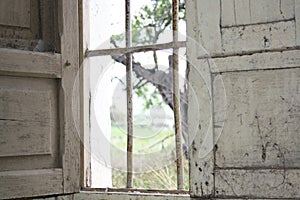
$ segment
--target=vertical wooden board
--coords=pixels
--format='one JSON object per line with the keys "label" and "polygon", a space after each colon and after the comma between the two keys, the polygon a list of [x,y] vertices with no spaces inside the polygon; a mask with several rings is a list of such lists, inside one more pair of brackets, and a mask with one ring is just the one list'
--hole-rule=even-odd
{"label": "vertical wooden board", "polygon": [[78,98],[80,97],[73,94],[78,94],[78,92],[73,90],[79,90],[79,88],[73,86],[79,77],[79,35],[78,12],[78,0],[70,0],[68,1],[61,1],[61,10],[62,14],[60,19],[62,23],[61,51],[62,57],[62,75],[60,97],[60,103],[62,121],[61,125],[64,143],[63,159],[64,191],[65,193],[78,192],[80,187],[80,138],[78,128],[81,126],[75,123],[76,119],[74,119],[78,114],[79,109],[75,107],[78,105],[73,102],[74,98]]}
{"label": "vertical wooden board", "polygon": [[298,199],[300,198],[300,178],[300,170],[290,170],[284,169],[280,170],[271,169],[267,170],[216,170],[216,196],[227,196],[231,198],[240,197],[250,197],[255,199],[260,198],[277,198],[281,199],[285,198]]}
{"label": "vertical wooden board", "polygon": [[209,196],[213,195],[214,181],[213,171],[214,166],[213,149],[212,117],[211,94],[211,85],[209,61],[207,59],[197,60],[193,59],[195,55],[193,55],[192,51],[188,52],[188,59],[193,62],[190,66],[189,79],[189,96],[188,119],[189,138],[190,172],[190,186],[191,196]]}
{"label": "vertical wooden board", "polygon": [[[191,19],[196,20],[195,25],[197,25],[193,28],[197,28],[198,34],[199,39],[195,40],[200,42],[197,44],[200,45],[209,53],[207,54],[219,53],[222,51],[221,45],[221,41],[220,18],[221,18],[220,13],[221,9],[220,0],[209,0],[211,1],[203,0],[197,0],[193,1],[194,5],[192,11],[191,9],[191,14],[195,15],[195,17]],[[206,55],[206,53],[202,52],[198,52],[200,57],[201,56]]]}
{"label": "vertical wooden board", "polygon": [[222,27],[227,26],[232,26],[236,25],[236,21],[235,6],[235,0],[221,0],[221,23]]}
{"label": "vertical wooden board", "polygon": [[81,143],[80,151],[81,159],[81,185],[84,187],[91,187],[91,159],[90,122],[90,76],[90,60],[85,58],[85,53],[86,49],[89,49],[90,37],[90,22],[89,18],[90,12],[90,2],[85,0],[79,0],[79,17],[80,33],[79,31],[80,39],[80,45],[79,43],[80,49],[80,82],[80,115],[81,133],[80,137],[82,142]]}
{"label": "vertical wooden board", "polygon": [[230,52],[234,53],[238,52],[271,49],[279,48],[294,47],[296,39],[295,36],[295,21],[288,21],[286,22],[281,22],[265,24],[256,25],[252,25],[240,27],[224,28],[222,30],[222,34],[223,50],[226,52]]}
{"label": "vertical wooden board", "polygon": [[[217,143],[216,158],[216,166],[219,168],[238,167],[236,168],[250,167],[277,168],[296,167],[300,167],[300,139],[299,135],[300,107],[300,68],[290,69],[244,72],[235,72],[222,74],[222,78],[225,86],[227,105],[225,122],[222,128],[222,133]],[[218,99],[221,95],[217,90],[214,94],[214,99]],[[219,110],[220,105],[216,100],[214,104],[215,110]],[[219,125],[215,120],[215,132]]]}
{"label": "vertical wooden board", "polygon": [[300,1],[298,1],[296,0],[295,3],[295,17],[296,29],[295,34],[296,32],[296,45],[299,46],[300,44]]}
{"label": "vertical wooden board", "polygon": [[236,24],[240,25],[243,24],[250,24],[251,20],[251,16],[250,3],[251,0],[235,0],[235,11],[234,11],[236,18]]}
{"label": "vertical wooden board", "polygon": [[1,0],[0,3],[0,10],[1,8],[0,17],[0,23],[1,25],[19,27],[30,28],[30,0]]}

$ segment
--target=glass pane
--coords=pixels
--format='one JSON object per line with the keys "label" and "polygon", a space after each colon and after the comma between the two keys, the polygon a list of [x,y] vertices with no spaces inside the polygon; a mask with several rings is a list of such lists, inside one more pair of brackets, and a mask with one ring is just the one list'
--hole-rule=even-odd
{"label": "glass pane", "polygon": [[[176,189],[176,166],[174,161],[176,160],[175,148],[174,123],[172,105],[172,49],[133,54],[133,83],[134,87],[133,102],[134,143],[133,152],[134,180],[134,188]],[[111,187],[124,188],[126,185],[126,175],[127,124],[126,117],[127,113],[126,96],[126,78],[125,56],[102,56],[89,58],[90,66],[91,116],[92,175],[92,187]],[[186,70],[185,49],[181,48],[179,57],[180,89],[183,94],[187,94],[185,90],[186,79],[185,74]],[[188,163],[187,156],[184,156],[185,182],[185,189],[188,189]],[[187,151],[187,136],[182,132],[182,137],[183,149]]]}
{"label": "glass pane", "polygon": [[[165,189],[176,189],[176,165],[174,161],[176,160],[175,149],[174,124],[172,105],[172,71],[170,67],[172,56],[172,49],[153,52],[137,53],[133,54],[134,63],[133,64],[134,90],[133,101],[134,123],[134,152],[133,156],[134,174],[134,188],[140,188]],[[112,146],[112,172],[113,176],[112,181],[114,187],[125,187],[126,183],[126,142],[127,138],[126,129],[126,105],[123,103],[126,102],[125,79],[125,72],[121,75],[118,69],[115,79],[119,86],[113,92],[112,108],[111,112],[112,128],[111,142]],[[185,54],[185,49],[182,49],[180,59],[181,89],[184,90],[185,71],[186,67]],[[185,181],[185,189],[188,189],[188,162],[187,157],[184,157]],[[183,146],[187,146],[187,137],[182,135]]]}
{"label": "glass pane", "polygon": [[179,41],[186,41],[186,14],[185,10],[186,6],[185,4],[185,0],[179,0],[179,18],[178,27],[179,37],[178,35]]}
{"label": "glass pane", "polygon": [[[165,43],[173,41],[172,34],[172,0],[146,0],[142,1],[132,1],[132,28],[133,42],[133,46],[134,46]],[[180,0],[179,7],[179,40],[185,41],[186,34],[185,11],[185,2]]]}
{"label": "glass pane", "polygon": [[133,42],[133,46],[154,44],[170,42],[172,41],[172,5],[171,0],[146,0],[142,1],[132,1],[132,28]]}
{"label": "glass pane", "polygon": [[125,47],[124,37],[125,37],[125,0],[109,0],[111,1],[103,0],[89,0],[90,7],[90,11],[89,15],[90,23],[90,41],[89,50],[102,49],[112,48],[119,47]]}

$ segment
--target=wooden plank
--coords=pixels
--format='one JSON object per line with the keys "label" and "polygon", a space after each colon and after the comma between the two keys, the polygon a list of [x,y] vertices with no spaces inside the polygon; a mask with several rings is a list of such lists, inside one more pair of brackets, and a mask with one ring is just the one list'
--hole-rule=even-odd
{"label": "wooden plank", "polygon": [[[198,56],[202,56],[208,53],[216,53],[221,52],[222,48],[221,47],[221,37],[220,24],[221,6],[219,0],[209,0],[211,1],[203,0],[194,0],[189,3],[189,7],[187,7],[188,12],[187,13],[187,18],[189,19],[190,25],[193,31],[192,35],[190,35],[198,45],[202,47],[201,51],[198,52]],[[209,10],[211,12],[206,12]]]}
{"label": "wooden plank", "polygon": [[210,63],[208,59],[203,59],[201,60],[197,59],[199,55],[204,55],[208,53],[199,44],[199,28],[197,20],[195,18],[194,12],[198,13],[196,6],[197,1],[186,1],[187,21],[191,21],[187,25],[188,38],[187,45],[187,59],[189,62],[189,67],[190,71],[188,75],[189,85],[189,93],[188,97],[189,101],[188,112],[189,147],[190,179],[189,181],[190,185],[190,193],[192,197],[207,196],[213,195],[214,191],[214,155],[212,150],[213,146],[212,117],[211,90],[212,86],[211,84]]}
{"label": "wooden plank", "polygon": [[64,189],[64,193],[78,192],[80,188],[80,140],[79,133],[77,129],[79,125],[74,122],[80,120],[75,118],[79,116],[79,108],[76,108],[77,104],[73,105],[74,98],[79,98],[79,96],[72,95],[78,93],[79,88],[73,87],[76,81],[79,77],[79,35],[78,12],[78,0],[61,1],[62,23],[61,51],[62,57],[62,75],[60,96],[61,108],[61,131],[63,134],[64,146],[63,161]]}
{"label": "wooden plank", "polygon": [[236,21],[235,6],[235,0],[221,0],[221,23],[222,27],[227,26],[232,26],[236,25]]}
{"label": "wooden plank", "polygon": [[0,74],[11,74],[20,75],[24,76],[27,75],[39,77],[60,78],[61,76],[61,54],[41,53],[33,52],[17,50],[10,49],[0,48]]}
{"label": "wooden plank", "polygon": [[290,50],[292,51],[272,52],[260,53],[256,53],[251,55],[235,56],[226,57],[222,58],[217,58],[213,59],[214,65],[210,66],[213,73],[227,72],[234,71],[256,70],[267,69],[275,69],[294,68],[300,66],[300,50]]}
{"label": "wooden plank", "polygon": [[186,200],[191,199],[189,195],[160,194],[158,193],[154,194],[136,193],[108,193],[90,192],[86,192],[82,191],[79,193],[74,195],[74,199],[77,200],[88,200],[105,199],[124,200],[163,200],[167,199],[172,200]]}
{"label": "wooden plank", "polygon": [[258,198],[283,198],[300,199],[300,178],[300,170],[287,170],[284,169],[280,170],[268,169],[266,170],[218,170],[215,172],[216,176],[216,196],[229,197],[233,198],[238,197],[250,197],[255,199]]}
{"label": "wooden plank", "polygon": [[295,14],[296,30],[296,45],[299,46],[300,46],[300,3],[299,1],[295,1]]}
{"label": "wooden plank", "polygon": [[79,31],[80,39],[80,84],[80,118],[81,116],[80,123],[81,133],[80,137],[82,142],[81,143],[80,151],[81,159],[81,186],[86,187],[91,187],[91,144],[90,137],[91,139],[90,130],[90,70],[90,59],[84,59],[86,49],[89,49],[90,37],[90,24],[89,15],[90,5],[89,1],[81,0],[79,2],[80,7],[79,8],[79,14],[80,14],[79,18],[80,32]]}
{"label": "wooden plank", "polygon": [[189,88],[189,97],[188,119],[189,139],[190,185],[191,196],[209,196],[213,194],[214,182],[213,170],[214,166],[213,143],[212,120],[211,88],[211,79],[209,65],[209,60],[198,60],[194,58],[197,56],[195,51],[189,51],[189,43],[188,46],[188,61],[198,61],[196,62],[191,62],[190,65],[189,79],[190,83]]}
{"label": "wooden plank", "polygon": [[0,23],[1,25],[10,26],[20,27],[29,28],[30,26],[30,0],[1,0],[0,3],[1,12],[0,13]]}
{"label": "wooden plank", "polygon": [[19,156],[1,157],[0,160],[0,167],[1,171],[10,171],[23,170],[44,169],[60,168],[61,166],[60,162],[59,161],[58,145],[56,150],[51,152],[51,155],[37,155],[31,156],[33,155],[27,156]]}
{"label": "wooden plank", "polygon": [[39,196],[49,194],[57,194],[62,193],[63,189],[62,169],[52,169],[50,170],[30,170],[16,171],[0,172],[0,199],[13,198],[19,198]]}
{"label": "wooden plank", "polygon": [[222,104],[214,103],[215,119],[222,111],[227,116],[221,120],[214,120],[214,126],[215,132],[222,131],[222,134],[217,142],[216,159],[215,163],[218,168],[292,168],[300,166],[300,153],[299,149],[300,143],[299,131],[300,111],[300,93],[299,89],[300,81],[300,67],[293,69],[272,70],[260,71],[234,72],[225,73],[220,75],[224,85],[224,91],[219,91],[214,89],[214,99],[218,99],[223,96],[221,92],[226,92],[226,107],[222,110]]}
{"label": "wooden plank", "polygon": [[252,25],[240,27],[222,28],[222,36],[223,48],[224,52],[239,52],[243,51],[244,52],[258,50],[264,50],[280,48],[293,47],[295,46],[296,39],[295,36],[295,21],[287,21],[285,22],[281,22],[271,23],[256,25]]}

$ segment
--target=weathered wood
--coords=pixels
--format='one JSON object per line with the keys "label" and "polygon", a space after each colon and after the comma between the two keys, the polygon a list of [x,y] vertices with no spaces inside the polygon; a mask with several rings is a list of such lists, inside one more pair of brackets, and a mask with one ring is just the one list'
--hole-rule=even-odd
{"label": "weathered wood", "polygon": [[251,23],[251,16],[250,1],[252,0],[235,0],[235,9],[234,11],[236,19],[236,24],[247,24]]}
{"label": "weathered wood", "polygon": [[39,196],[51,193],[52,194],[58,194],[63,192],[63,188],[62,169],[54,169],[48,170],[28,170],[16,171],[0,172],[0,199],[14,198]]}
{"label": "weathered wood", "polygon": [[235,6],[235,0],[221,0],[221,24],[223,27],[226,26],[232,26],[236,25],[236,21]]}
{"label": "weathered wood", "polygon": [[300,199],[300,178],[300,170],[284,170],[286,169],[278,170],[269,169],[267,170],[218,170],[215,172],[216,178],[216,196],[227,196],[232,198],[237,197],[265,198],[285,198]]}
{"label": "weathered wood", "polygon": [[59,54],[44,53],[32,52],[17,50],[0,48],[0,74],[12,74],[24,76],[42,77],[57,78],[61,78],[61,55]]}
{"label": "weathered wood", "polygon": [[80,33],[79,31],[80,39],[80,45],[79,43],[80,49],[80,87],[80,112],[81,120],[80,124],[81,136],[80,134],[81,142],[80,152],[81,158],[81,186],[86,187],[91,187],[91,150],[90,115],[90,69],[90,60],[85,58],[85,53],[86,49],[89,49],[90,37],[90,26],[89,13],[90,5],[89,1],[81,0],[79,2],[79,17]]}
{"label": "weathered wood", "polygon": [[52,148],[57,148],[51,144],[57,144],[57,119],[58,116],[57,111],[57,85],[55,80],[45,79],[21,78],[6,76],[0,76],[0,136],[0,157],[13,156],[29,155],[52,154]]}
{"label": "weathered wood", "polygon": [[78,129],[77,131],[75,122],[80,120],[76,119],[79,115],[79,109],[77,104],[74,104],[74,98],[78,98],[80,97],[72,94],[78,94],[79,87],[73,87],[76,81],[79,77],[79,35],[78,12],[78,0],[61,1],[62,15],[62,28],[63,26],[61,41],[62,67],[62,75],[60,96],[61,110],[61,118],[62,116],[61,124],[62,138],[64,142],[63,159],[62,163],[63,167],[64,183],[64,193],[78,192],[80,187],[80,139]]}
{"label": "weathered wood", "polygon": [[0,24],[3,25],[9,26],[22,27],[29,28],[30,26],[30,0],[1,0],[0,3],[0,8],[5,10],[6,12],[3,10],[0,13]]}
{"label": "weathered wood", "polygon": [[[223,131],[217,143],[216,158],[216,166],[219,168],[286,168],[300,167],[300,154],[299,150],[300,142],[299,134],[300,108],[300,94],[299,90],[300,80],[300,67],[293,69],[256,71],[224,73],[220,76],[224,83],[224,88],[226,96],[226,110],[218,108],[223,105],[214,105],[216,111],[214,114],[215,118],[222,113],[227,116],[222,121],[216,119],[214,123],[215,133],[219,128]],[[214,100],[222,97],[221,91],[214,92]],[[221,124],[224,123],[224,128]]]}
{"label": "weathered wood", "polygon": [[251,23],[263,23],[275,21],[279,21],[284,20],[293,19],[295,15],[294,4],[295,6],[295,1],[299,1],[297,0],[263,0],[265,1],[257,0],[250,0],[251,19]]}
{"label": "weathered wood", "polygon": [[[198,25],[198,16],[194,12],[199,12],[195,8],[199,1],[186,1],[187,20],[191,22],[187,24],[188,37],[187,46],[187,59],[189,62],[189,72],[188,76],[189,82],[189,93],[188,97],[189,101],[188,112],[189,147],[190,181],[190,192],[192,197],[199,196],[209,196],[214,194],[214,178],[213,174],[214,168],[213,141],[212,122],[212,114],[211,89],[212,87],[211,82],[210,63],[209,59],[205,59],[201,60],[197,59],[200,55],[206,54],[205,50],[199,44],[201,40],[199,37],[199,27],[201,29]],[[204,23],[206,19],[202,19]]]}
{"label": "weathered wood", "polygon": [[[1,14],[10,16],[11,15],[15,16],[19,16],[20,12],[25,14],[28,5],[30,9],[29,12],[31,13],[26,13],[26,16],[29,15],[29,26],[27,23],[22,26],[27,26],[29,27],[17,27],[22,25],[0,25],[0,30],[1,40],[0,47],[17,49],[19,48],[24,49],[28,49],[32,50],[35,45],[34,41],[40,38],[39,15],[39,9],[38,4],[39,0],[22,0],[20,1],[16,0],[12,1],[8,0],[0,1],[7,5],[0,6]],[[28,44],[24,42],[20,44],[15,40],[21,40],[19,39],[28,40]],[[20,15],[23,19],[17,19],[22,21],[27,20],[26,17]],[[2,20],[8,20],[7,18]],[[1,43],[4,41],[6,43]]]}
{"label": "weathered wood", "polygon": [[[194,0],[189,3],[189,7],[187,7],[189,18],[189,22],[192,28],[195,33],[191,33],[197,35],[195,39],[198,43],[199,46],[202,46],[202,50],[198,52],[198,56],[206,55],[208,51],[208,53],[215,53],[221,51],[221,44],[220,21],[220,0],[213,0],[209,1],[205,0]],[[207,12],[208,9],[211,12]]]}
{"label": "weathered wood", "polygon": [[289,50],[291,51],[273,52],[257,53],[250,55],[234,56],[219,58],[212,59],[213,64],[211,68],[212,73],[228,72],[237,71],[256,70],[265,69],[275,69],[294,68],[300,66],[300,50]]}
{"label": "weathered wood", "polygon": [[296,0],[295,3],[295,14],[296,30],[296,45],[299,46],[300,46],[300,2]]}
{"label": "weathered wood", "polygon": [[158,194],[160,193],[155,194],[135,193],[109,193],[89,192],[80,192],[79,194],[75,194],[74,197],[75,200],[88,200],[105,199],[124,200],[163,200],[167,199],[172,200],[185,200],[190,199],[189,195],[184,195],[164,194]]}
{"label": "weathered wood", "polygon": [[294,47],[296,42],[295,33],[295,21],[287,21],[285,22],[280,22],[255,25],[244,26],[238,27],[222,28],[222,40],[223,48],[224,52],[235,52],[244,51],[244,52],[256,50],[260,50],[280,48],[287,47]]}
{"label": "weathered wood", "polygon": [[[188,115],[189,139],[190,171],[190,186],[191,196],[208,196],[213,194],[213,187],[214,183],[213,174],[213,144],[212,121],[211,91],[210,72],[208,60],[202,60],[196,63],[191,63],[190,68],[189,79],[190,83],[189,88],[189,106],[188,110],[189,116]],[[193,58],[192,52],[188,52],[188,57]]]}
{"label": "weathered wood", "polygon": [[262,1],[260,0],[221,0],[222,8],[222,27],[240,26],[243,25],[258,24],[274,22],[290,20],[294,19],[295,15],[294,4],[295,6],[295,0],[266,0]]}

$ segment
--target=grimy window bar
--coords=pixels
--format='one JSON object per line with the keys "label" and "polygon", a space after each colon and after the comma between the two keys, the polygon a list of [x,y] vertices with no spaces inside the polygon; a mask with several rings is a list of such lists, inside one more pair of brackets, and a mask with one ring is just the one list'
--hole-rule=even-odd
{"label": "grimy window bar", "polygon": [[173,38],[172,42],[157,44],[147,45],[132,47],[131,15],[131,11],[130,0],[125,0],[125,28],[126,32],[125,34],[126,44],[125,48],[106,49],[96,50],[86,50],[86,57],[102,56],[107,55],[115,55],[126,54],[126,76],[127,108],[127,184],[126,188],[133,188],[133,133],[133,106],[132,95],[133,91],[132,76],[132,54],[139,52],[153,51],[172,48],[173,50],[172,62],[173,72],[173,96],[174,110],[175,132],[176,161],[177,169],[177,190],[183,190],[183,170],[182,151],[180,113],[180,102],[179,79],[179,48],[186,47],[186,41],[178,41],[178,24],[179,0],[172,0],[172,32]]}

